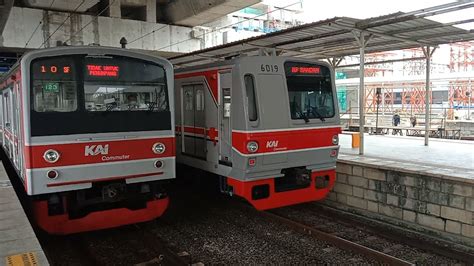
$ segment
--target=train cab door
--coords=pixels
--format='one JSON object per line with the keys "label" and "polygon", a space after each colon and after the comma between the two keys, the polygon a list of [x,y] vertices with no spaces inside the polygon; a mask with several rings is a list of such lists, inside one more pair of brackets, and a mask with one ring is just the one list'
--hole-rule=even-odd
{"label": "train cab door", "polygon": [[219,93],[220,97],[219,102],[219,163],[229,166],[232,166],[231,154],[232,150],[232,137],[231,114],[231,100],[232,74],[229,70],[229,72],[223,72],[219,73]]}
{"label": "train cab door", "polygon": [[0,131],[1,135],[0,140],[1,143],[0,144],[3,145],[4,143],[4,125],[3,112],[4,114],[3,105],[3,93],[0,93],[0,109],[2,114],[0,116]]}
{"label": "train cab door", "polygon": [[4,138],[4,148],[6,149],[8,157],[12,159],[11,146],[11,121],[10,123],[11,119],[10,113],[11,114],[10,108],[11,104],[10,102],[11,94],[11,89],[7,89],[3,91],[3,104],[2,102],[3,108],[3,119],[4,127],[3,125],[4,130],[3,134]]}
{"label": "train cab door", "polygon": [[12,115],[13,113],[12,121],[13,135],[15,136],[13,142],[13,161],[17,168],[21,174],[22,165],[22,161],[20,151],[21,150],[20,146],[22,142],[22,136],[20,133],[20,92],[19,94],[20,87],[19,82],[15,82],[14,84],[12,98],[11,97],[12,105]]}
{"label": "train cab door", "polygon": [[205,160],[207,152],[206,140],[207,134],[206,135],[205,114],[205,101],[204,86],[201,84],[194,84],[192,85],[184,85],[182,88],[182,112],[183,116],[182,119],[183,123],[182,132],[182,153],[188,155]]}

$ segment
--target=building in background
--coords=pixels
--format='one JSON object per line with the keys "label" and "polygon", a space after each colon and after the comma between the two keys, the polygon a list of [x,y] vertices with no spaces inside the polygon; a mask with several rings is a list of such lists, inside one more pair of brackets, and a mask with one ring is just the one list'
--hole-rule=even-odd
{"label": "building in background", "polygon": [[290,2],[275,0],[264,0],[259,3],[232,13],[212,22],[205,24],[198,28],[201,34],[205,35],[205,48],[210,47],[265,34],[300,25],[304,23],[301,16],[303,12],[303,0],[298,0]]}

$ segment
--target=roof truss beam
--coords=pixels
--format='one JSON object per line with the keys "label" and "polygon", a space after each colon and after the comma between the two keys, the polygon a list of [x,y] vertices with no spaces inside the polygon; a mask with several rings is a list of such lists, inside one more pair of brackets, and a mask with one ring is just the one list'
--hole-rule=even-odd
{"label": "roof truss beam", "polygon": [[407,13],[400,13],[399,15],[380,17],[381,18],[370,19],[364,20],[359,22],[355,25],[357,29],[363,30],[376,27],[412,20],[419,18],[423,18],[446,13],[457,11],[468,8],[474,7],[474,3],[457,1],[441,5],[423,9]]}
{"label": "roof truss beam", "polygon": [[[367,33],[383,37],[389,38],[395,40],[399,40],[405,42],[409,42],[415,45],[421,46],[425,45],[433,45],[432,43],[424,42],[425,41],[420,41],[416,39],[409,38],[397,36],[396,35],[383,33],[372,30],[364,29],[363,31],[367,32]],[[354,30],[361,30],[357,28],[358,27],[347,25],[345,25],[341,23],[335,22],[335,25],[342,28]]]}

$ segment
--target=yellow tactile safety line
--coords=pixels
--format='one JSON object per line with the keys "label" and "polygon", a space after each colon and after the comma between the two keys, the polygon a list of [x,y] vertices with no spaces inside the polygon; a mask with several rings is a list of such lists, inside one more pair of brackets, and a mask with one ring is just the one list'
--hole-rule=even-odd
{"label": "yellow tactile safety line", "polygon": [[34,266],[39,265],[37,261],[36,254],[33,252],[27,252],[29,253],[24,253],[8,256],[6,258],[6,265],[9,266]]}

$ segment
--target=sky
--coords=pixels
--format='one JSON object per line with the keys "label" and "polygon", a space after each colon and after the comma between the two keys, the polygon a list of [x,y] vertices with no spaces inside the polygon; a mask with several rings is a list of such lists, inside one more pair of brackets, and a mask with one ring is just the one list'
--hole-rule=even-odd
{"label": "sky", "polygon": [[[302,19],[306,22],[318,21],[339,16],[344,16],[361,19],[380,16],[400,11],[404,12],[408,12],[452,2],[456,0],[327,0],[323,1],[319,0],[303,0],[303,14],[301,14]],[[430,19],[445,23],[455,21],[474,18],[474,8],[470,8],[464,10],[436,16],[428,17]],[[268,2],[280,7],[290,5],[299,1],[297,0],[265,0],[262,2]],[[474,29],[474,22],[467,24],[457,25],[465,29]],[[461,2],[470,2],[473,0],[464,0]]]}

